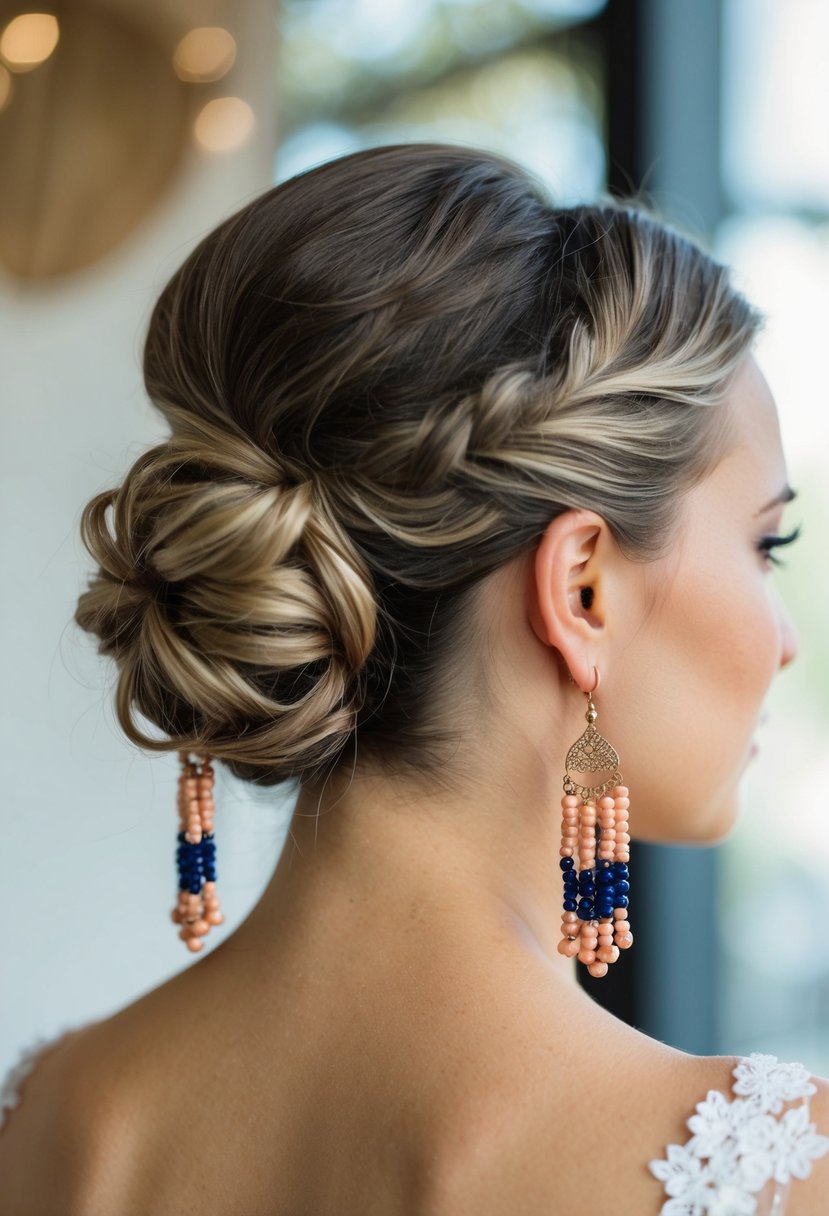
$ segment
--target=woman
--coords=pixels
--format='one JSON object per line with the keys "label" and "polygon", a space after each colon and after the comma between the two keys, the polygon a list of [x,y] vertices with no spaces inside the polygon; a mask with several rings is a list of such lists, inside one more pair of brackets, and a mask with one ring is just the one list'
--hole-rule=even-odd
{"label": "woman", "polygon": [[[26,1094],[0,1137],[7,1212],[174,1213],[207,1199],[213,1213],[471,1216],[770,1212],[814,1216],[829,1204],[829,1083],[774,1057],[695,1057],[647,1037],[604,1012],[576,982],[577,965],[602,976],[635,943],[635,877],[627,866],[628,839],[715,844],[732,829],[753,732],[770,682],[796,655],[796,633],[768,576],[789,491],[775,405],[749,347],[762,321],[705,251],[635,205],[614,202],[558,209],[523,169],[486,151],[436,144],[377,147],[324,164],[262,194],[206,236],[165,287],[151,317],[144,356],[145,386],[172,432],[84,510],[82,537],[99,565],[75,617],[119,666],[118,719],[132,742],[181,754],[179,934],[191,950],[222,920],[212,852],[212,758],[238,778],[266,788],[294,778],[299,790],[286,845],[266,892],[245,921],[196,964],[108,1019],[75,1030],[25,1062]],[[164,733],[146,735],[138,714]]]}

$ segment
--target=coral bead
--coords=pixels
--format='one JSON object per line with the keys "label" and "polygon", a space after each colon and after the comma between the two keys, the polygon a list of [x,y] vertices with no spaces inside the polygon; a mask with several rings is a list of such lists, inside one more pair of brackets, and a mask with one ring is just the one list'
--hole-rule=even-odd
{"label": "coral bead", "polygon": [[203,947],[203,941],[198,937],[192,937],[187,939],[186,943],[189,950],[194,953],[200,951]]}
{"label": "coral bead", "polygon": [[558,944],[557,949],[559,953],[567,957],[573,957],[578,953],[580,948],[578,941],[572,941],[564,937]]}
{"label": "coral bead", "polygon": [[223,923],[225,919],[222,913],[217,909],[208,912],[205,918],[210,925],[219,925]]}
{"label": "coral bead", "polygon": [[578,959],[584,964],[588,965],[592,963],[596,960],[596,955],[594,950],[582,947],[578,952]]}
{"label": "coral bead", "polygon": [[606,975],[608,970],[608,964],[598,960],[593,962],[588,966],[588,970],[591,975],[597,977],[602,977]]}
{"label": "coral bead", "polygon": [[619,948],[615,945],[611,945],[598,948],[597,955],[598,959],[606,963],[611,964],[617,961],[619,957]]}
{"label": "coral bead", "polygon": [[620,949],[628,949],[633,943],[633,937],[632,933],[628,932],[617,936],[616,943]]}

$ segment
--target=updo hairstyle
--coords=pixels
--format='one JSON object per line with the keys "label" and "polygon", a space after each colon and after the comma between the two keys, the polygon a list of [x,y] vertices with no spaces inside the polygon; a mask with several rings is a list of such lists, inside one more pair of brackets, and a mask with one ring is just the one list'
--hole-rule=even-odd
{"label": "updo hairstyle", "polygon": [[[675,539],[683,494],[715,468],[730,443],[729,411],[720,404],[762,318],[730,284],[728,272],[697,244],[629,199],[558,208],[535,177],[506,158],[469,147],[424,143],[374,147],[324,163],[262,193],[205,235],[166,284],[151,313],[142,360],[146,390],[170,427],[170,436],[135,460],[119,486],[97,494],[82,511],[81,536],[98,567],[80,598],[74,619],[117,664],[116,717],[131,742],[153,751],[206,751],[239,778],[267,787],[294,777],[304,784],[355,763],[440,784],[448,779],[459,740],[482,707],[458,700],[476,655],[480,590],[487,575],[536,544],[550,521],[573,506],[598,512],[625,556],[644,563],[668,554]],[[166,737],[142,731],[139,714]]]}

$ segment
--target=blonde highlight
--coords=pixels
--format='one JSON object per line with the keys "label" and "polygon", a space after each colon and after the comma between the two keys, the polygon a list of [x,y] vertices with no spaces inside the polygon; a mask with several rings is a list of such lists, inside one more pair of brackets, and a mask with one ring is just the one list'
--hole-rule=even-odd
{"label": "blonde highlight", "polygon": [[[553,517],[574,506],[598,511],[626,556],[645,563],[664,555],[674,543],[682,495],[716,466],[730,443],[727,389],[762,320],[708,252],[630,199],[558,209],[528,172],[494,153],[440,144],[404,144],[370,149],[326,163],[267,191],[208,233],[172,277],[155,304],[145,341],[144,374],[148,395],[169,423],[171,435],[136,459],[119,488],[98,494],[83,510],[80,535],[99,567],[79,599],[75,620],[119,666],[116,712],[128,739],[153,751],[208,751],[239,777],[261,785],[317,779],[345,761],[349,740],[367,761],[436,779],[457,741],[455,675],[473,653],[468,628],[483,578],[535,543]],[[160,740],[139,729],[138,712],[169,737]]]}

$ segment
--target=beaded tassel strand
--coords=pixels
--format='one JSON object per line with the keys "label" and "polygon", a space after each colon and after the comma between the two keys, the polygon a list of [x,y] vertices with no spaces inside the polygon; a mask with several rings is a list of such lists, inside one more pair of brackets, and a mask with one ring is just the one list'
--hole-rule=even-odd
{"label": "beaded tassel strand", "polygon": [[181,765],[178,787],[179,824],[177,858],[179,885],[178,903],[171,913],[171,919],[182,926],[179,935],[192,953],[203,949],[203,938],[212,926],[225,922],[215,890],[215,844],[213,836],[213,814],[215,807],[212,796],[214,773],[208,754],[202,756],[200,770],[197,762],[190,762],[188,750],[178,752]]}
{"label": "beaded tassel strand", "polygon": [[585,788],[565,775],[562,803],[562,839],[560,853],[564,890],[562,937],[556,949],[567,957],[577,957],[594,977],[607,975],[608,966],[619,958],[620,951],[634,944],[627,912],[629,901],[629,789],[620,783],[618,756],[610,745],[595,729],[596,712],[591,699],[600,679],[596,671],[596,687],[588,693],[587,730],[571,748],[567,758],[567,769],[572,765],[581,773],[616,770],[613,780],[594,788]]}

